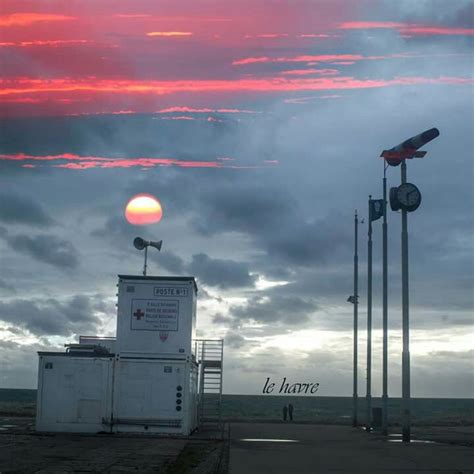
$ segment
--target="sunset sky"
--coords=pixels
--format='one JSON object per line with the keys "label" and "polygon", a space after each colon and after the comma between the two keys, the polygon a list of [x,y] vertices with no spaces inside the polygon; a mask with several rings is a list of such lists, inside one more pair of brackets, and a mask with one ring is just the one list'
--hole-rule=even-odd
{"label": "sunset sky", "polygon": [[[474,224],[473,5],[472,0],[123,0],[115,3],[109,0],[2,0],[0,18],[0,388],[35,388],[38,350],[61,350],[80,335],[114,335],[117,274],[140,274],[144,256],[132,247],[134,237],[164,241],[161,253],[150,249],[149,274],[196,276],[199,289],[198,324],[200,337],[225,338],[224,392],[260,394],[266,378],[320,383],[319,395],[352,395],[352,306],[345,301],[352,292],[353,216],[355,208],[367,222],[367,197],[381,198],[383,163],[379,153],[427,129],[437,126],[441,136],[425,147],[427,157],[408,161],[408,179],[419,187],[424,199],[418,211],[409,214],[412,396],[468,397],[473,395]],[[401,395],[400,214],[389,213],[389,376],[389,395]],[[374,222],[374,304],[373,395],[381,394],[381,221]],[[160,200],[163,216],[157,224],[137,227],[125,220],[124,209],[131,198],[145,192]],[[360,226],[360,395],[365,394],[366,223]],[[389,187],[400,182],[399,167],[388,170]]]}

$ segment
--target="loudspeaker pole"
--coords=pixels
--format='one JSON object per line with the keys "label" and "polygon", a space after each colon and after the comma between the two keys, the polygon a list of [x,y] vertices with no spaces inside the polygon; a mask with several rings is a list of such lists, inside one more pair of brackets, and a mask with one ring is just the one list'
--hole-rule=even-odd
{"label": "loudspeaker pole", "polygon": [[144,266],[143,275],[146,276],[147,268],[147,253],[148,245],[146,245],[144,251],[145,249],[144,256]]}
{"label": "loudspeaker pole", "polygon": [[144,261],[143,276],[146,276],[147,270],[147,252],[148,246],[151,246],[155,248],[159,251],[161,251],[162,244],[163,242],[162,240],[158,241],[147,241],[140,237],[136,237],[133,242],[134,246],[137,250],[145,250],[144,257]]}
{"label": "loudspeaker pole", "polygon": [[[411,435],[410,430],[411,419],[410,406],[410,363],[409,340],[409,285],[408,234],[407,211],[402,208],[401,254],[402,272],[402,337],[403,341],[402,358],[402,438],[404,442],[410,442]],[[401,164],[401,183],[403,184],[407,182],[406,160],[404,159]]]}
{"label": "loudspeaker pole", "polygon": [[384,160],[383,195],[383,280],[383,294],[382,298],[383,306],[383,363],[382,371],[383,373],[382,388],[382,434],[387,435],[388,433],[388,255],[388,251],[387,204],[387,188],[386,171],[389,165]]}

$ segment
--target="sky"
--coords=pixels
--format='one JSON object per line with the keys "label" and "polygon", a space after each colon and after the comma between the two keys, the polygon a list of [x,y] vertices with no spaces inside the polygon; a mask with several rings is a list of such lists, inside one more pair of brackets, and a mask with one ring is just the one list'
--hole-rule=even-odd
{"label": "sky", "polygon": [[[353,292],[354,210],[366,221],[359,226],[359,395],[365,394],[367,289],[367,200],[382,198],[383,151],[434,126],[441,135],[425,146],[425,158],[408,160],[408,180],[418,186],[422,195],[421,208],[409,214],[411,391],[414,397],[472,397],[474,360],[473,144],[473,69],[474,3],[469,0],[180,0],[93,0],[71,1],[3,0],[0,13],[0,388],[36,388],[38,350],[61,350],[80,335],[114,335],[117,274],[141,274],[144,256],[131,245],[135,236],[163,241],[162,251],[149,250],[149,274],[195,276],[198,284],[198,337],[225,339],[224,393],[261,394],[266,379],[320,384],[320,396],[352,396],[353,307],[346,300]],[[401,395],[401,315],[400,214],[389,210],[389,396]],[[381,220],[374,222],[373,343],[372,395],[380,396],[382,383]],[[159,198],[164,213],[159,223],[135,227],[123,215],[128,200],[140,192]],[[387,169],[388,187],[400,184],[400,167]]]}

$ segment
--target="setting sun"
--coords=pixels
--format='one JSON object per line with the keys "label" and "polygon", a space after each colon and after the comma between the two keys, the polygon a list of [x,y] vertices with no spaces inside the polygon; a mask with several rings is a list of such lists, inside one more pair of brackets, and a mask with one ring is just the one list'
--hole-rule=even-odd
{"label": "setting sun", "polygon": [[137,225],[146,225],[156,223],[160,221],[162,217],[162,208],[160,203],[154,196],[147,194],[140,194],[133,197],[128,203],[125,209],[125,217],[130,224]]}

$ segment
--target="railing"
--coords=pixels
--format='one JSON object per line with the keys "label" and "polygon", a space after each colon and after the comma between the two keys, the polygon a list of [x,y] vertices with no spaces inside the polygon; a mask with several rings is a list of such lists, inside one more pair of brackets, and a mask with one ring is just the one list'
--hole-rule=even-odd
{"label": "railing", "polygon": [[202,360],[212,361],[210,360],[222,361],[223,357],[223,339],[195,339],[194,342],[194,351],[196,359],[199,364]]}
{"label": "railing", "polygon": [[222,413],[221,415],[222,399],[223,365],[223,340],[211,340],[201,339],[195,341],[195,349],[196,359],[200,365],[199,390],[200,397],[199,414],[199,424],[201,428],[211,425],[217,425],[220,429],[222,426]]}

